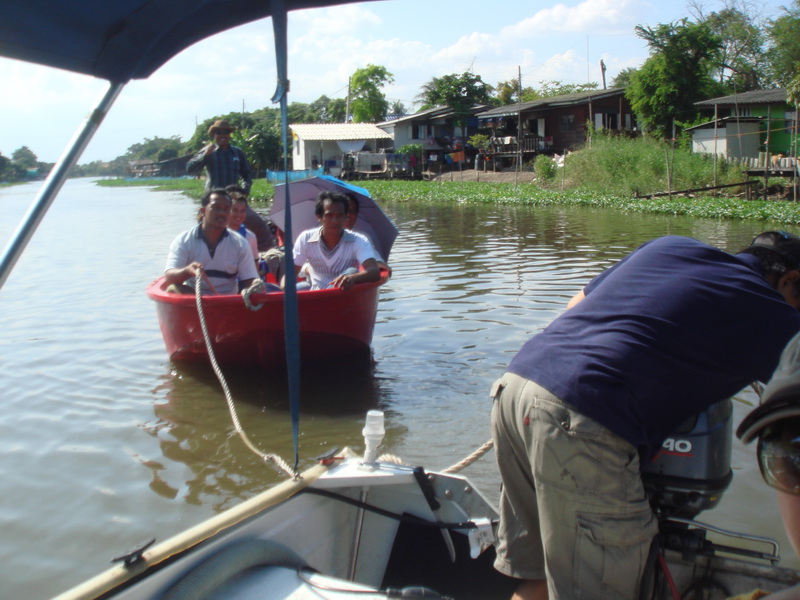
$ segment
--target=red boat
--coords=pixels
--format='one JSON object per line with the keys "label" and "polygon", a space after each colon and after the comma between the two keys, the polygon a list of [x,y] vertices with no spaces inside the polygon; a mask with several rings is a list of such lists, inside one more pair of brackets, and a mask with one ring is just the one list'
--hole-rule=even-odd
{"label": "red boat", "polygon": [[[328,358],[369,353],[377,311],[379,288],[388,280],[388,272],[381,270],[381,278],[375,282],[357,284],[348,290],[330,289],[298,292],[298,302],[301,357],[303,361],[317,361]],[[203,312],[217,362],[222,365],[271,368],[285,366],[284,311],[284,294],[280,292],[252,294],[250,299],[252,304],[264,304],[259,311],[248,310],[241,295],[209,295],[202,298]],[[163,276],[147,287],[147,295],[155,301],[161,330],[170,358],[177,361],[205,362],[209,360],[194,295],[168,293]]]}

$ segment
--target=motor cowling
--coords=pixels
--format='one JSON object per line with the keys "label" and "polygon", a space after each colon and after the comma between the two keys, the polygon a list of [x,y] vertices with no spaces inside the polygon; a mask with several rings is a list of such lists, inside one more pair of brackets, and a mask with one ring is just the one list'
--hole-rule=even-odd
{"label": "motor cowling", "polygon": [[657,455],[642,468],[642,477],[645,490],[656,514],[665,517],[679,517],[691,519],[701,512],[715,507],[732,480],[731,462],[732,442],[732,401],[728,399],[712,405],[704,411],[687,420],[675,433],[666,439]]}

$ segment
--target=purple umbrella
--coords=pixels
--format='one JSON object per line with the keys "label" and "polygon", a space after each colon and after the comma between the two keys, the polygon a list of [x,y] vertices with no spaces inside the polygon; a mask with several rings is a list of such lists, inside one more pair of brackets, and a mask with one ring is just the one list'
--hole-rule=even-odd
{"label": "purple umbrella", "polygon": [[[380,255],[387,261],[393,244],[398,234],[398,230],[371,197],[367,190],[350,184],[330,176],[324,175],[288,183],[291,206],[293,237],[294,242],[302,231],[320,226],[314,211],[319,192],[326,191],[353,194],[359,201],[359,214],[354,230],[365,235],[369,238]],[[286,184],[277,184],[275,188],[275,194],[269,217],[279,228],[284,229],[286,210]]]}

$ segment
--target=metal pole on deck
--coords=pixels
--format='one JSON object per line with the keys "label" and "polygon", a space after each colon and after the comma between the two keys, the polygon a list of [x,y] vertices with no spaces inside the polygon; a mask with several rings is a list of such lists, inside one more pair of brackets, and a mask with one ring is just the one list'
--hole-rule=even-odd
{"label": "metal pole on deck", "polygon": [[80,127],[65,151],[48,176],[38,194],[0,257],[0,290],[65,181],[71,169],[80,157],[110,108],[124,87],[125,83],[112,83],[104,94],[97,106]]}

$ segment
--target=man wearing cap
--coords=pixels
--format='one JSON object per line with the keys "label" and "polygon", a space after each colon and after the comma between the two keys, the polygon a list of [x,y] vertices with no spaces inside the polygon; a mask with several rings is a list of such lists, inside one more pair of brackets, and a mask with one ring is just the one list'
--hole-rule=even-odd
{"label": "man wearing cap", "polygon": [[525,344],[493,387],[492,431],[502,483],[496,569],[522,581],[513,598],[600,598],[637,599],[657,523],[644,491],[638,465],[656,455],[663,441],[691,416],[731,396],[755,380],[768,381],[788,340],[800,329],[800,238],[784,232],[765,232],[740,254],[732,255],[691,238],[670,236],[650,241],[595,278],[568,303],[568,310]]}
{"label": "man wearing cap", "polygon": [[800,335],[796,335],[782,353],[780,363],[773,376],[761,395],[761,404],[745,417],[735,433],[746,445],[758,437],[758,464],[765,482],[777,490],[780,509],[786,530],[796,554],[800,555]]}
{"label": "man wearing cap", "polygon": [[221,119],[214,122],[209,128],[208,133],[213,138],[214,142],[207,145],[187,163],[187,173],[191,175],[198,175],[205,166],[207,174],[206,190],[225,187],[231,185],[241,185],[247,196],[252,185],[250,168],[244,153],[240,148],[230,145],[230,134],[236,129],[227,120]]}
{"label": "man wearing cap", "polygon": [[[781,514],[785,529],[796,554],[800,557],[800,334],[792,339],[783,352],[777,369],[761,395],[761,404],[748,414],[737,429],[736,435],[746,444],[758,438],[757,452],[759,467],[765,482],[776,490]],[[777,593],[770,594],[768,598],[800,598],[800,584]]]}

